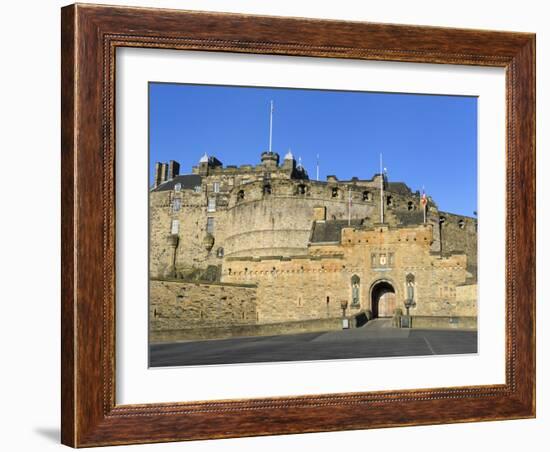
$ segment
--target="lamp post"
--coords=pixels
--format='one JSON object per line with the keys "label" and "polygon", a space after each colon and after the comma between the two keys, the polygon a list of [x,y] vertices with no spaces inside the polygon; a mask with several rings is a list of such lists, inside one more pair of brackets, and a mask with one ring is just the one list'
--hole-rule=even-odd
{"label": "lamp post", "polygon": [[349,322],[347,318],[346,320],[346,311],[348,304],[347,300],[342,300],[340,303],[342,310],[342,317],[343,315],[342,321],[342,325],[343,329],[348,329],[349,327]]}
{"label": "lamp post", "polygon": [[410,318],[409,309],[414,306],[414,301],[411,299],[406,299],[404,303],[406,310],[406,316]]}

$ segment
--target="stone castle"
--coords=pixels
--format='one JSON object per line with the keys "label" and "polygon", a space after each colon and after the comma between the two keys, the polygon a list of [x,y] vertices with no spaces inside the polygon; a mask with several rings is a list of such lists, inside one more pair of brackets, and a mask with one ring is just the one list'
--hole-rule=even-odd
{"label": "stone castle", "polygon": [[157,163],[149,200],[150,230],[150,328],[152,341],[193,338],[206,338],[334,329],[342,327],[342,318],[348,319],[350,327],[359,327],[375,317],[391,317],[398,323],[408,302],[413,327],[458,328],[476,328],[477,306],[477,219],[440,211],[433,199],[412,191],[405,183],[389,181],[385,174],[377,174],[371,179],[340,180],[334,175],[323,181],[309,179],[306,169],[288,151],[281,163],[278,153],[264,152],[258,165],[224,166],[216,157],[204,155],[190,173],[181,175],[179,162]]}

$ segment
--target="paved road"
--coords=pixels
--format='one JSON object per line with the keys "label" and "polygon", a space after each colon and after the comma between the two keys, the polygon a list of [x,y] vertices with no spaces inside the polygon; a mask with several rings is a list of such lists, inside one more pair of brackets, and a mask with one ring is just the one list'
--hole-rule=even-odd
{"label": "paved road", "polygon": [[477,353],[477,333],[469,331],[414,330],[391,328],[385,321],[371,323],[368,327],[340,331],[272,336],[235,338],[216,340],[156,344],[150,345],[150,363],[151,367],[193,365],[311,360],[351,358],[414,356],[446,354]]}

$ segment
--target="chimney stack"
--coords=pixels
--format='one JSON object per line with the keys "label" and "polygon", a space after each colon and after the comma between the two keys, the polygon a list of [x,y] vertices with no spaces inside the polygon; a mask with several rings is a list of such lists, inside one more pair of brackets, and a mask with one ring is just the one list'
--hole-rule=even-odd
{"label": "chimney stack", "polygon": [[177,161],[171,160],[169,163],[156,162],[155,166],[154,183],[154,188],[156,188],[163,183],[176,177],[179,176],[180,165]]}
{"label": "chimney stack", "polygon": [[158,162],[155,163],[154,183],[154,188],[157,188],[161,183],[161,173],[162,163]]}
{"label": "chimney stack", "polygon": [[172,160],[171,159],[169,163],[168,176],[167,180],[171,180],[173,179],[179,175],[180,165],[177,161]]}
{"label": "chimney stack", "polygon": [[161,184],[167,181],[168,171],[168,164],[166,163],[161,163],[160,178],[160,182]]}

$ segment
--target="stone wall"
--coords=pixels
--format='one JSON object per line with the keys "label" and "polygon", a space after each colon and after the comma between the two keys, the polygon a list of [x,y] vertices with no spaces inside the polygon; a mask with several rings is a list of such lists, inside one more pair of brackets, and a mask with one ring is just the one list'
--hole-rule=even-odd
{"label": "stone wall", "polygon": [[[366,226],[372,226],[379,221],[379,189],[368,182],[329,182],[303,181],[292,179],[274,179],[269,181],[272,193],[266,194],[263,190],[266,181],[255,180],[239,186],[233,178],[222,172],[218,176],[205,178],[199,194],[191,190],[150,192],[150,274],[154,277],[172,276],[198,268],[222,264],[224,257],[292,256],[307,253],[315,211],[320,207],[324,207],[326,220],[348,220],[350,192],[352,200],[351,220],[362,220]],[[441,229],[443,240],[443,252],[447,254],[465,252],[469,260],[469,267],[475,270],[477,263],[477,241],[476,220],[441,212],[447,218]],[[422,219],[419,194],[403,190],[399,193],[386,192],[386,197],[391,196],[391,206],[385,205],[385,222],[390,226],[408,226],[421,223]],[[433,252],[441,252],[439,221],[440,214],[431,200],[428,221],[434,226],[431,248]],[[171,234],[172,220],[178,220],[179,226],[176,244]],[[212,234],[206,232],[209,217],[214,224]],[[215,209],[208,209],[208,199],[215,199]],[[177,198],[182,207],[179,211],[174,211],[174,202]],[[219,192],[215,193],[213,181],[219,182]],[[338,191],[333,197],[333,189]],[[304,192],[299,191],[302,185]]]}
{"label": "stone wall", "polygon": [[[442,258],[431,253],[432,225],[423,225],[418,227],[400,228],[390,228],[383,226],[367,230],[345,228],[342,232],[342,244],[310,246],[309,255],[286,258],[281,257],[247,258],[229,258],[222,269],[222,281],[258,285],[258,322],[263,323],[335,317],[342,314],[341,302],[347,302],[347,315],[353,315],[359,311],[373,309],[371,295],[373,286],[382,280],[388,282],[395,290],[397,307],[403,307],[407,292],[406,279],[409,274],[414,275],[415,306],[410,312],[414,315],[437,316],[469,315],[471,305],[456,302],[456,287],[466,282],[470,275],[467,270],[467,257],[463,255],[454,255]],[[353,305],[351,280],[355,275],[360,281],[358,305]],[[382,256],[386,264],[379,264]]]}
{"label": "stone wall", "polygon": [[419,329],[442,329],[477,330],[477,316],[441,316],[437,317],[433,316],[413,316],[412,321],[412,328]]}
{"label": "stone wall", "polygon": [[454,303],[454,308],[456,315],[469,316],[477,316],[478,284],[466,284],[464,285],[458,285],[456,288],[456,295]]}
{"label": "stone wall", "polygon": [[466,254],[468,258],[468,266],[477,278],[477,220],[475,219],[444,212],[440,212],[440,216],[444,217],[445,221],[440,229],[443,236],[443,254],[460,252]]}
{"label": "stone wall", "polygon": [[[340,219],[348,217],[348,207],[347,194],[342,190],[334,199],[326,184],[309,181],[304,182],[289,180],[272,182],[272,192],[268,195],[263,194],[261,182],[247,184],[239,189],[244,192],[244,198],[238,202],[232,197],[227,214],[228,218],[225,245],[226,256],[288,256],[306,253],[314,217],[314,209],[325,205],[327,217]],[[373,201],[357,202],[352,211],[353,218],[368,218],[374,213],[375,205]],[[299,195],[297,191],[303,183],[305,193]],[[356,196],[360,196],[359,191]]]}
{"label": "stone wall", "polygon": [[342,318],[338,318],[318,319],[277,323],[222,326],[218,327],[196,327],[174,330],[156,330],[150,332],[150,342],[155,343],[179,341],[221,339],[235,337],[260,336],[267,336],[285,334],[294,334],[315,332],[334,331],[342,329]]}
{"label": "stone wall", "polygon": [[[333,175],[325,182],[302,179],[293,160],[286,160],[279,168],[266,160],[266,165],[231,167],[201,163],[194,171],[202,177],[201,187],[152,191],[150,195],[150,275],[155,281],[151,281],[151,321],[160,332],[185,328],[225,328],[297,322],[311,322],[341,317],[341,303],[347,302],[347,315],[373,309],[371,291],[380,280],[389,283],[395,290],[397,307],[402,307],[407,293],[406,276],[413,274],[416,306],[410,312],[421,318],[431,317],[476,316],[477,294],[471,286],[477,281],[477,220],[439,211],[434,201],[428,197],[427,223],[423,224],[420,195],[401,183],[387,183],[384,195],[384,224],[380,224],[380,174],[369,180],[338,181]],[[331,221],[347,225],[349,217],[353,226],[336,230],[336,237],[322,243],[317,237],[315,226],[322,223],[328,227]],[[359,278],[359,303],[353,304],[351,277]],[[392,262],[381,266],[377,264],[383,257]],[[221,283],[206,285],[204,280]]]}
{"label": "stone wall", "polygon": [[150,332],[195,328],[222,327],[244,325],[252,325],[257,323],[257,288],[252,285],[193,283],[179,281],[155,280],[150,280],[149,293],[149,308]]}

